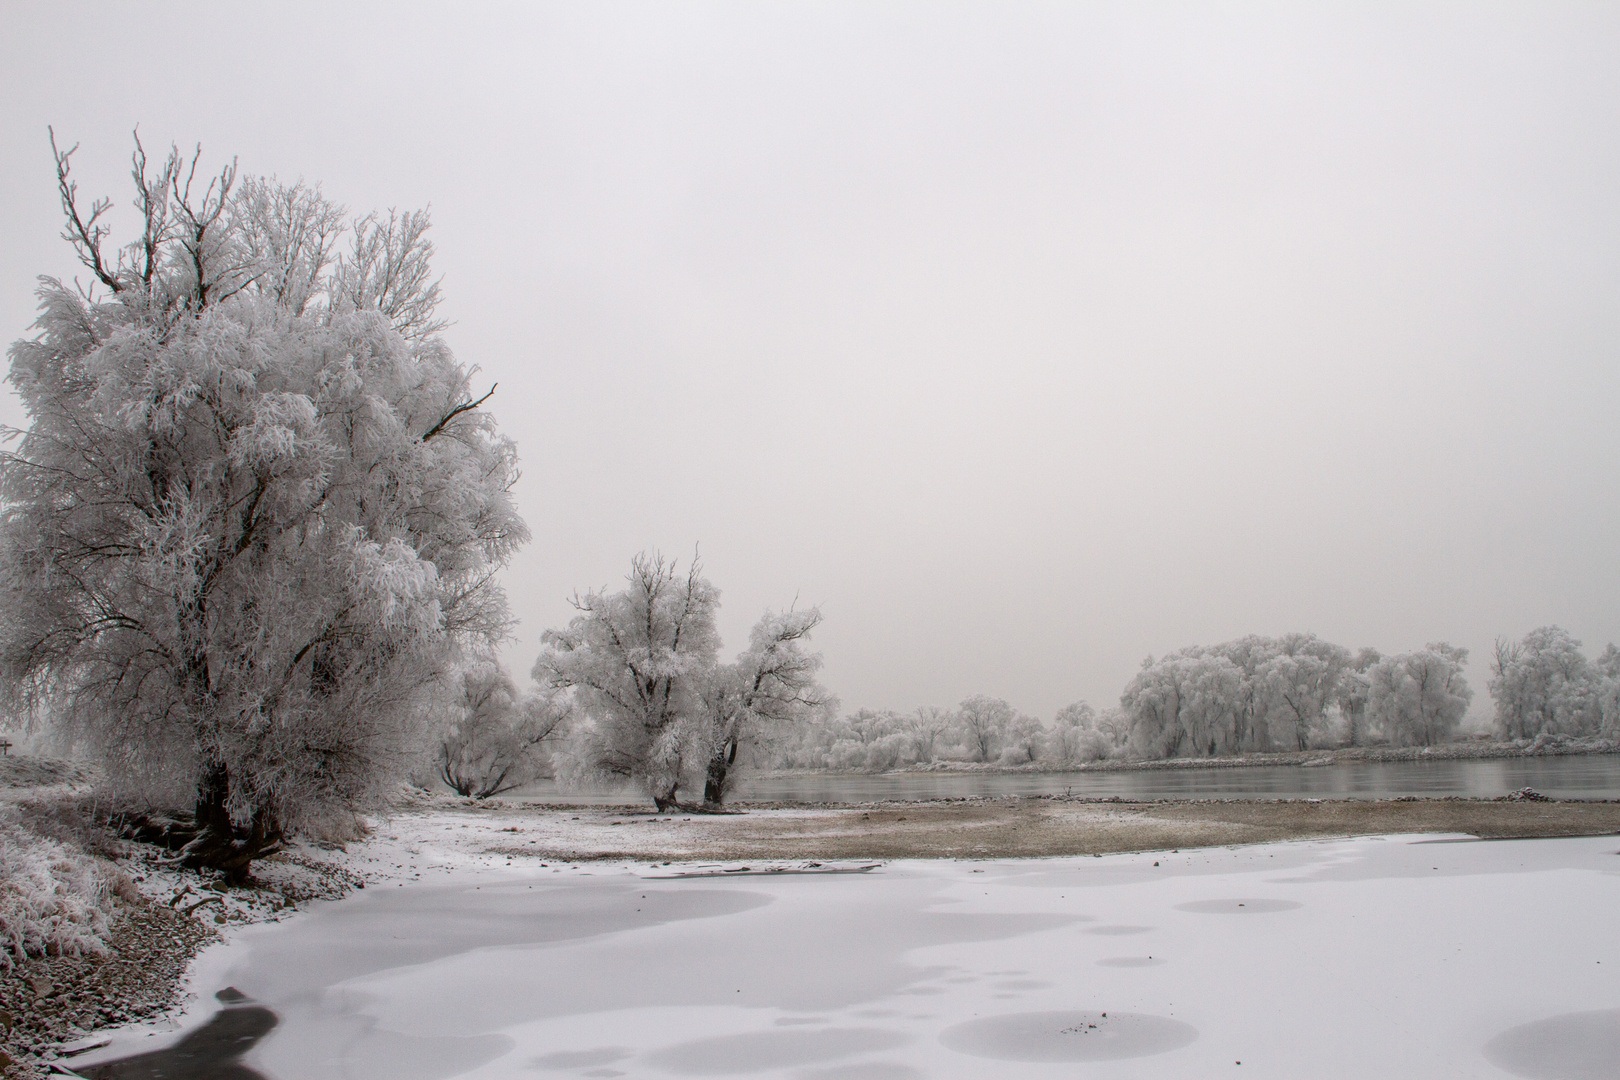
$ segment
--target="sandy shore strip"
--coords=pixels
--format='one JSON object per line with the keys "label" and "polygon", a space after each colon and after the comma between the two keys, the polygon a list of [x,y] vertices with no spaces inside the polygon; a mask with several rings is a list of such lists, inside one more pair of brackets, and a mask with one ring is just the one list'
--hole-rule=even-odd
{"label": "sandy shore strip", "polygon": [[1520,802],[1455,799],[1366,801],[1275,800],[1108,802],[1047,798],[1000,798],[877,804],[839,808],[757,807],[735,815],[655,814],[641,808],[583,807],[552,809],[496,804],[450,810],[428,809],[396,818],[371,842],[370,860],[407,864],[391,845],[428,845],[440,852],[492,853],[518,860],[564,861],[798,860],[1045,857],[1258,843],[1312,838],[1413,833],[1457,833],[1492,839],[1620,834],[1620,802]]}

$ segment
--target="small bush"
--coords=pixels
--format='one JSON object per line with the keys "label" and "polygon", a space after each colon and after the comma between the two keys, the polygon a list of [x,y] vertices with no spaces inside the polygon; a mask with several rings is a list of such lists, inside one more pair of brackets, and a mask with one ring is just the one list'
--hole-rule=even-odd
{"label": "small bush", "polygon": [[124,883],[121,873],[112,865],[60,841],[51,839],[29,830],[16,806],[0,806],[0,971],[8,971],[25,958],[48,953],[70,954],[104,953],[114,895]]}

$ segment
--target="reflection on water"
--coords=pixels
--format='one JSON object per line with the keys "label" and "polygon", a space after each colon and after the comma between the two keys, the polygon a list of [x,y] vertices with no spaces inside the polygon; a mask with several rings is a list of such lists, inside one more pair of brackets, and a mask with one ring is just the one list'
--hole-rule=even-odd
{"label": "reflection on water", "polygon": [[[1322,766],[1284,765],[1055,773],[960,773],[812,774],[742,778],[733,797],[736,801],[848,803],[888,800],[919,800],[976,797],[1063,795],[1149,799],[1287,798],[1498,797],[1528,786],[1553,798],[1620,798],[1620,754],[1554,757],[1400,762],[1358,762]],[[644,801],[632,790],[591,793],[561,790],[549,781],[526,790],[522,797],[530,801],[605,804]]]}

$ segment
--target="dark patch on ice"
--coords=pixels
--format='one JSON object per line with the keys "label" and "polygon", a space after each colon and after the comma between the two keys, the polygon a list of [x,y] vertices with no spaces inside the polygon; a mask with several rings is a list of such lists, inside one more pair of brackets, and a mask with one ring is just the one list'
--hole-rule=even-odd
{"label": "dark patch on ice", "polygon": [[1220,914],[1246,914],[1269,913],[1302,908],[1303,904],[1297,901],[1262,898],[1233,898],[1231,899],[1217,899],[1189,902],[1175,905],[1176,910],[1195,913]]}
{"label": "dark patch on ice", "polygon": [[993,984],[995,989],[1002,990],[1030,990],[1048,988],[1052,983],[1043,980],[1033,979],[1013,979]]}
{"label": "dark patch on ice", "polygon": [[1103,925],[1087,929],[1085,932],[1092,934],[1110,936],[1117,936],[1130,935],[1148,932],[1155,928],[1146,926],[1118,925]]}
{"label": "dark patch on ice", "polygon": [[624,1071],[608,1068],[594,1068],[583,1071],[581,1075],[586,1077],[607,1079],[628,1075]]}
{"label": "dark patch on ice", "polygon": [[909,1040],[900,1032],[871,1028],[831,1028],[818,1031],[764,1031],[696,1040],[665,1048],[647,1055],[646,1060],[666,1070],[685,1074],[706,1075],[747,1072],[786,1067],[801,1063],[829,1060],[861,1053],[890,1050]]}
{"label": "dark patch on ice", "polygon": [[925,1074],[919,1070],[907,1065],[891,1062],[871,1062],[867,1063],[853,1063],[794,1073],[794,1080],[923,1080]]}
{"label": "dark patch on ice", "polygon": [[[166,1048],[78,1068],[78,1074],[91,1080],[267,1080],[261,1073],[241,1063],[239,1059],[277,1025],[276,1014],[263,1006],[248,1004],[231,1004]],[[220,998],[227,1001],[246,1002],[247,998],[232,988],[227,988],[232,997],[222,990]]]}
{"label": "dark patch on ice", "polygon": [[558,1051],[532,1059],[529,1063],[531,1067],[544,1070],[565,1070],[605,1065],[625,1059],[629,1056],[629,1051],[619,1047],[601,1047],[587,1050],[573,1051]]}
{"label": "dark patch on ice", "polygon": [[1096,961],[1097,966],[1127,968],[1146,967],[1162,965],[1166,962],[1164,959],[1144,956],[1121,956],[1100,959]]}
{"label": "dark patch on ice", "polygon": [[1533,1080],[1612,1080],[1620,1069],[1620,1008],[1563,1014],[1513,1028],[1487,1042],[1483,1055],[1493,1064],[1513,1074]]}
{"label": "dark patch on ice", "polygon": [[969,1021],[946,1029],[940,1036],[940,1043],[957,1052],[995,1060],[1033,1062],[1101,1061],[1141,1057],[1167,1052],[1189,1045],[1198,1038],[1198,1030],[1183,1022],[1150,1014],[1057,1011],[1008,1014]]}
{"label": "dark patch on ice", "polygon": [[791,1017],[779,1018],[774,1022],[776,1026],[796,1026],[822,1024],[827,1023],[827,1018],[819,1016],[811,1017]]}

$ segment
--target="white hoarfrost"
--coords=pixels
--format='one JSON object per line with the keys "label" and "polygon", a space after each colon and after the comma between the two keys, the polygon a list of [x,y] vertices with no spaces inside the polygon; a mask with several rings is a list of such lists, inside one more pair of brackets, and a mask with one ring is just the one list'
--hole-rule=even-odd
{"label": "white hoarfrost", "polygon": [[120,872],[111,864],[26,829],[15,806],[0,804],[0,971],[8,971],[25,957],[42,955],[48,950],[67,954],[104,953],[115,888],[120,885]]}
{"label": "white hoarfrost", "polygon": [[0,456],[0,704],[44,722],[101,760],[120,793],[163,809],[195,806],[198,830],[186,858],[241,878],[255,859],[275,851],[288,831],[317,832],[383,795],[417,760],[458,663],[487,654],[510,627],[498,572],[527,534],[511,499],[517,456],[473,389],[473,373],[437,336],[425,213],[348,220],[344,211],[305,186],[238,178],[232,165],[204,186],[175,152],[155,172],[137,144],[133,171],[143,232],[134,245],[113,251],[100,199],[86,208],[75,192],[68,151],[56,155],[66,234],[97,286],[90,294],[44,279],[35,335],[11,345],[9,378],[28,414],[28,427]]}

